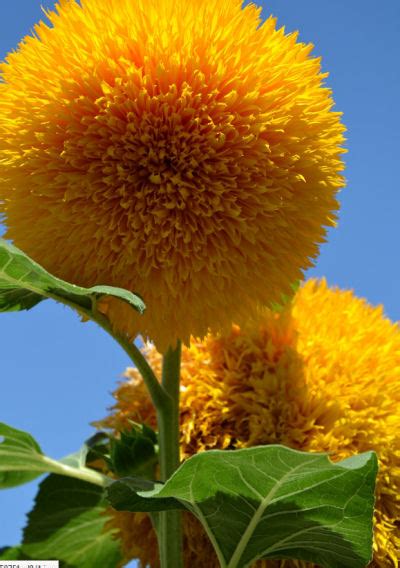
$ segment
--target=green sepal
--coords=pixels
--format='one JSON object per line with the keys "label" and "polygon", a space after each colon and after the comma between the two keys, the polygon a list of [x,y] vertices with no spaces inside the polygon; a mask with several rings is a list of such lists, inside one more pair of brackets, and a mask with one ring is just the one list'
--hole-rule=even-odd
{"label": "green sepal", "polygon": [[155,467],[158,462],[158,454],[157,437],[155,433],[152,429],[145,425],[132,424],[132,428],[121,432],[119,438],[111,438],[110,457],[110,468],[120,477],[128,476],[133,474],[143,476],[150,479],[154,478],[155,472]]}
{"label": "green sepal", "polygon": [[276,302],[272,302],[271,306],[270,306],[273,311],[278,312],[282,312],[288,305],[293,299],[295,295],[299,289],[301,284],[301,280],[297,280],[290,285],[291,291],[287,294],[281,294],[280,300]]}

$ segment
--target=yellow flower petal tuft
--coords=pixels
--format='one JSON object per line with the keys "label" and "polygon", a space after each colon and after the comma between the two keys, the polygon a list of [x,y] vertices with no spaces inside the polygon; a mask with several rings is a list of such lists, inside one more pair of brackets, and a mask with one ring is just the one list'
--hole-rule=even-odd
{"label": "yellow flower petal tuft", "polygon": [[[181,457],[185,458],[197,452],[217,448],[236,448],[275,443],[307,451],[330,452],[332,459],[338,460],[358,452],[375,450],[379,456],[380,468],[378,476],[376,501],[373,568],[398,568],[400,554],[400,327],[384,317],[381,308],[373,308],[351,292],[328,288],[326,282],[311,280],[299,290],[291,303],[280,313],[266,311],[259,323],[240,329],[236,325],[228,336],[208,336],[204,343],[194,342],[190,348],[183,351],[181,406]],[[144,387],[136,372],[130,368],[127,375],[130,380],[122,384],[115,393],[117,402],[111,415],[99,424],[120,431],[129,425],[128,418],[156,426],[155,416]],[[139,558],[143,566],[158,567],[156,542],[149,520],[142,515],[115,513],[113,524],[118,527],[127,558]],[[185,517],[185,566],[193,568],[217,568],[218,564],[201,526],[188,513]],[[256,563],[257,568],[301,568],[311,565],[300,561],[264,562]],[[158,373],[160,369],[160,355],[150,347],[147,354]]]}
{"label": "yellow flower petal tuft", "polygon": [[49,24],[37,24],[34,37],[27,37],[0,67],[0,207],[8,228],[7,237],[57,276],[81,285],[107,284],[124,287],[143,295],[149,310],[140,318],[115,300],[103,307],[118,328],[133,337],[138,333],[155,341],[161,351],[179,338],[188,343],[190,336],[203,337],[209,328],[215,332],[249,318],[259,305],[278,300],[315,258],[328,226],[334,225],[337,190],[345,184],[342,176],[343,128],[321,73],[319,59],[309,55],[313,46],[296,42],[297,34],[285,35],[273,18],[261,22],[260,9],[251,4],[243,8],[240,0],[84,0],[60,0],[56,12],[48,12]]}

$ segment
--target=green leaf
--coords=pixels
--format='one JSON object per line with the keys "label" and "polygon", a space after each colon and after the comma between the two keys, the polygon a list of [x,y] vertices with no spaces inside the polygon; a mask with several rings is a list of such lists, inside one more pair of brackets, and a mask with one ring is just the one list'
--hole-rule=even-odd
{"label": "green leaf", "polygon": [[[74,458],[70,456],[61,460],[55,460],[43,454],[39,445],[31,435],[23,431],[11,427],[0,422],[0,489],[13,487],[30,481],[45,473],[51,472],[78,478],[104,487],[111,481],[105,476],[82,465],[82,458]],[[86,451],[81,449],[81,454]]]}
{"label": "green leaf", "polygon": [[0,423],[0,488],[7,488],[12,487],[29,482],[39,476],[42,472],[39,473],[36,469],[30,467],[30,462],[28,469],[22,462],[29,461],[32,456],[39,456],[41,460],[43,455],[38,444],[31,435],[23,431],[15,429],[3,423]]}
{"label": "green leaf", "polygon": [[110,517],[107,513],[107,503],[104,497],[104,490],[89,483],[79,480],[57,475],[51,475],[42,482],[36,499],[34,508],[28,516],[28,523],[25,529],[22,547],[22,553],[34,558],[58,559],[65,568],[91,568],[95,566],[111,568],[118,566],[121,559],[120,544],[115,538],[114,531],[105,526]]}
{"label": "green leaf", "polygon": [[85,288],[71,284],[53,276],[17,248],[3,239],[0,239],[0,312],[28,310],[46,298],[52,298],[78,310],[90,314],[95,311],[97,302],[105,296],[112,296],[124,301],[140,313],[144,312],[146,306],[140,297],[124,289],[108,286],[96,286],[89,288]]}
{"label": "green leaf", "polygon": [[20,545],[12,547],[4,547],[0,549],[0,559],[3,560],[20,560],[29,559],[27,556],[23,555],[22,550]]}
{"label": "green leaf", "polygon": [[187,460],[164,485],[155,483],[149,491],[140,490],[136,481],[129,478],[116,481],[107,488],[110,503],[118,510],[149,511],[172,509],[188,509],[201,521],[216,551],[222,568],[244,568],[261,558],[275,559],[294,558],[315,563],[326,568],[364,568],[372,557],[372,521],[374,501],[374,487],[377,470],[377,458],[373,452],[361,454],[334,464],[324,454],[304,453],[280,446],[266,446],[232,451],[210,451],[198,454]]}

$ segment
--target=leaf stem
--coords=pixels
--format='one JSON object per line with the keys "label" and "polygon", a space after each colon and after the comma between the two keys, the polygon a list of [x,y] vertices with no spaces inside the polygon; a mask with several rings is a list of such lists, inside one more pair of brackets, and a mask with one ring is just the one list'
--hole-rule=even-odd
{"label": "leaf stem", "polygon": [[158,380],[146,359],[141,352],[133,342],[128,342],[118,336],[114,336],[117,341],[125,351],[133,362],[142,376],[151,397],[153,403],[156,408],[161,407],[167,402],[168,398],[167,394],[160,384]]}
{"label": "leaf stem", "polygon": [[[179,451],[180,441],[179,418],[180,373],[181,355],[181,342],[178,342],[176,349],[169,348],[163,357],[162,380],[162,386],[169,398],[162,406],[157,407],[157,415],[159,435],[159,447],[161,480],[166,481],[180,465],[180,455]],[[183,568],[182,551],[181,511],[162,511],[159,517],[158,534],[161,568]]]}
{"label": "leaf stem", "polygon": [[168,402],[169,396],[158,380],[146,359],[134,343],[112,329],[108,319],[96,310],[94,308],[92,312],[88,311],[86,315],[95,322],[114,338],[132,361],[139,371],[142,376],[155,408],[163,407]]}
{"label": "leaf stem", "polygon": [[46,456],[42,456],[42,461],[47,467],[46,471],[82,480],[101,487],[105,488],[113,482],[113,479],[95,470],[85,467],[72,467],[59,461],[54,460]]}

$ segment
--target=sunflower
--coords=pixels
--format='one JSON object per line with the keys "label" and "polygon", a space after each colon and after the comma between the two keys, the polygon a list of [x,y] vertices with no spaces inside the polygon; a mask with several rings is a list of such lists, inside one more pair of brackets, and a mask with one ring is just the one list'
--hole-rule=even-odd
{"label": "sunflower", "polygon": [[310,55],[313,46],[297,42],[297,34],[285,34],[272,17],[262,22],[259,8],[252,4],[242,7],[242,0],[73,0],[60,0],[55,11],[47,13],[49,23],[38,23],[33,37],[27,36],[0,67],[0,211],[8,228],[6,236],[55,275],[80,285],[106,284],[120,286],[143,295],[149,310],[142,318],[114,299],[103,307],[117,329],[133,338],[138,333],[153,340],[162,352],[179,338],[188,343],[190,335],[202,338],[209,330],[219,331],[250,317],[259,306],[278,299],[312,262],[328,227],[334,225],[337,191],[343,185],[341,156],[344,130],[321,71],[319,59]]}
{"label": "sunflower", "polygon": [[[266,310],[257,322],[241,328],[235,325],[229,335],[208,335],[204,342],[193,341],[191,348],[183,351],[181,407],[181,457],[186,458],[198,452],[211,449],[231,449],[267,444],[281,444],[300,450],[329,452],[332,460],[339,460],[359,452],[376,450],[380,464],[377,484],[374,537],[374,558],[371,566],[375,568],[398,568],[400,553],[400,328],[384,317],[381,307],[372,307],[351,292],[329,288],[325,281],[310,280],[297,292],[291,303],[278,312]],[[128,427],[130,419],[156,425],[154,411],[136,371],[130,368],[127,373],[128,381],[121,384],[115,394],[116,404],[110,416],[98,425],[120,431]],[[118,528],[126,559],[138,558],[143,566],[158,567],[156,539],[147,514],[114,513],[113,526]],[[185,565],[194,568],[218,568],[218,562],[202,528],[196,519],[187,513],[185,517]],[[310,567],[305,561],[258,561],[257,568]],[[151,346],[148,350],[149,358],[159,373],[160,355]]]}
{"label": "sunflower", "polygon": [[133,290],[144,297],[149,308],[143,317],[136,315],[115,299],[103,307],[117,329],[133,338],[139,333],[153,340],[162,352],[179,338],[188,343],[190,335],[202,338],[209,329],[219,331],[254,314],[258,305],[277,300],[312,262],[328,227],[334,224],[337,191],[343,185],[341,156],[344,130],[320,70],[320,60],[310,55],[312,46],[297,42],[296,34],[285,35],[272,17],[262,22],[259,7],[236,0],[85,0],[60,0],[55,11],[47,13],[49,23],[38,23],[34,36],[27,36],[0,67],[0,210],[8,229],[5,235],[53,274],[80,285],[109,284]]}

